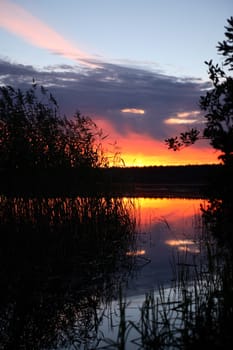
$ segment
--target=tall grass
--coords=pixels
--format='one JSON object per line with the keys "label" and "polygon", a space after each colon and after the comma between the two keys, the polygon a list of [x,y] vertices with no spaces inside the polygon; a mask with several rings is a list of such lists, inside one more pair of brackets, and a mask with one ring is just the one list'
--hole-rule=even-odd
{"label": "tall grass", "polygon": [[[139,311],[139,318],[134,321],[128,318],[127,313],[129,304],[123,295],[121,287],[134,267],[134,254],[127,254],[136,248],[135,234],[136,220],[132,213],[133,206],[132,202],[116,198],[79,197],[73,198],[16,198],[0,197],[1,211],[0,252],[0,334],[0,349],[16,349],[21,348],[38,349],[113,349],[128,350],[129,346],[133,349],[196,349],[200,346],[207,346],[213,349],[227,349],[232,342],[233,302],[233,282],[232,251],[217,244],[208,226],[204,225],[200,217],[196,218],[200,231],[195,241],[200,253],[193,254],[186,251],[177,253],[172,263],[174,277],[169,288],[160,286],[159,291],[152,291],[146,295]],[[118,320],[116,339],[106,339],[101,332],[101,326],[113,299],[120,297],[117,317],[115,311],[109,314],[110,322],[116,330],[116,320]]]}
{"label": "tall grass", "polygon": [[134,257],[126,252],[133,250],[135,245],[135,221],[131,214],[132,202],[119,199],[87,197],[65,198],[12,198],[1,196],[0,200],[1,210],[0,237],[0,349],[46,349],[59,347],[66,348],[85,348],[94,347],[98,342],[97,330],[103,316],[103,305],[107,305],[109,301],[116,296],[120,284],[124,283],[134,264]]}
{"label": "tall grass", "polygon": [[[152,291],[145,296],[145,299],[140,309],[140,316],[137,321],[133,321],[125,317],[127,303],[120,300],[119,329],[127,329],[127,337],[124,344],[119,347],[119,342],[111,343],[102,348],[115,349],[145,349],[149,350],[156,349],[196,349],[199,347],[207,347],[213,349],[227,349],[231,346],[233,339],[232,329],[233,315],[233,267],[232,257],[228,250],[218,246],[210,231],[206,231],[203,225],[198,241],[200,254],[196,255],[189,254],[188,251],[180,253],[174,258],[173,264],[174,280],[169,288],[160,287],[158,292]],[[132,340],[131,333],[135,335]]]}

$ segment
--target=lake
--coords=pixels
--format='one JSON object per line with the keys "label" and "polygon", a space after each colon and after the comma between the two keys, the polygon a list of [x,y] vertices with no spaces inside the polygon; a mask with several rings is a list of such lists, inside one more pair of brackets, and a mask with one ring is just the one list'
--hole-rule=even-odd
{"label": "lake", "polygon": [[198,256],[199,250],[196,240],[201,225],[200,204],[206,203],[204,199],[179,198],[96,198],[92,197],[60,198],[10,198],[4,196],[0,198],[1,209],[1,246],[0,250],[1,304],[0,324],[2,337],[0,348],[60,349],[91,349],[105,346],[107,338],[114,340],[117,336],[118,329],[119,295],[127,304],[126,311],[128,319],[136,321],[140,314],[139,309],[145,299],[145,295],[151,291],[158,294],[161,284],[166,291],[174,277],[173,264],[179,253],[191,257]]}

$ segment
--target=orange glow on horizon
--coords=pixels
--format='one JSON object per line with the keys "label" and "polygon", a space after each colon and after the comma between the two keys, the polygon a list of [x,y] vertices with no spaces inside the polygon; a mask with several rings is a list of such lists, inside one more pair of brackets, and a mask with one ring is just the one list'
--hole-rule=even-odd
{"label": "orange glow on horizon", "polygon": [[114,156],[114,151],[119,152],[121,160],[118,165],[110,162],[110,166],[120,166],[124,165],[128,167],[135,166],[139,167],[148,166],[184,165],[188,165],[215,164],[219,163],[218,158],[219,153],[206,144],[201,147],[193,146],[175,152],[168,149],[164,142],[154,139],[150,136],[145,134],[138,134],[129,130],[124,130],[122,134],[116,132],[110,122],[98,118],[95,120],[97,124],[104,132],[104,134],[110,135],[105,140],[104,146],[107,154],[110,158]]}

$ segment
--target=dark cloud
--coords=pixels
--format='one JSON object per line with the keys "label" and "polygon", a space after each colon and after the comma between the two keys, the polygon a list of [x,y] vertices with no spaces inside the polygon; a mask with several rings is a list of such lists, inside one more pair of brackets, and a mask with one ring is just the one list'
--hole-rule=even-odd
{"label": "dark cloud", "polygon": [[[0,84],[7,84],[23,88],[30,84],[34,78],[38,83],[48,87],[57,99],[63,113],[68,116],[73,114],[77,110],[86,115],[101,117],[112,123],[116,130],[122,134],[126,133],[129,129],[133,131],[147,134],[157,139],[163,139],[169,134],[171,126],[164,124],[164,120],[177,114],[183,112],[191,111],[199,109],[198,105],[200,96],[203,94],[203,89],[207,88],[209,84],[190,78],[179,78],[142,69],[129,67],[106,63],[102,64],[101,68],[93,69],[83,68],[65,65],[57,66],[50,66],[39,70],[31,66],[27,66],[0,60]],[[126,108],[144,109],[145,114],[140,116],[136,115],[131,115],[129,119],[120,111]]]}

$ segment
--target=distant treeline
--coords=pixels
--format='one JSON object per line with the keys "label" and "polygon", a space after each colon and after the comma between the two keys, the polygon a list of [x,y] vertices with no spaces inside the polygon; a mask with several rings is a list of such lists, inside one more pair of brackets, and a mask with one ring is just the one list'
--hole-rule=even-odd
{"label": "distant treeline", "polygon": [[218,178],[222,167],[219,165],[189,165],[187,166],[160,166],[138,167],[131,167],[93,168],[65,169],[61,168],[53,169],[32,169],[0,170],[0,190],[1,194],[19,195],[23,194],[34,195],[43,194],[54,195],[68,195],[101,193],[119,189],[133,192],[134,188],[141,184],[144,185],[155,185],[159,184],[176,185],[206,185]]}
{"label": "distant treeline", "polygon": [[187,165],[183,166],[158,166],[136,167],[128,167],[122,168],[114,167],[102,170],[103,174],[113,183],[135,183],[158,184],[207,184],[213,176],[219,172],[221,166],[217,165]]}

